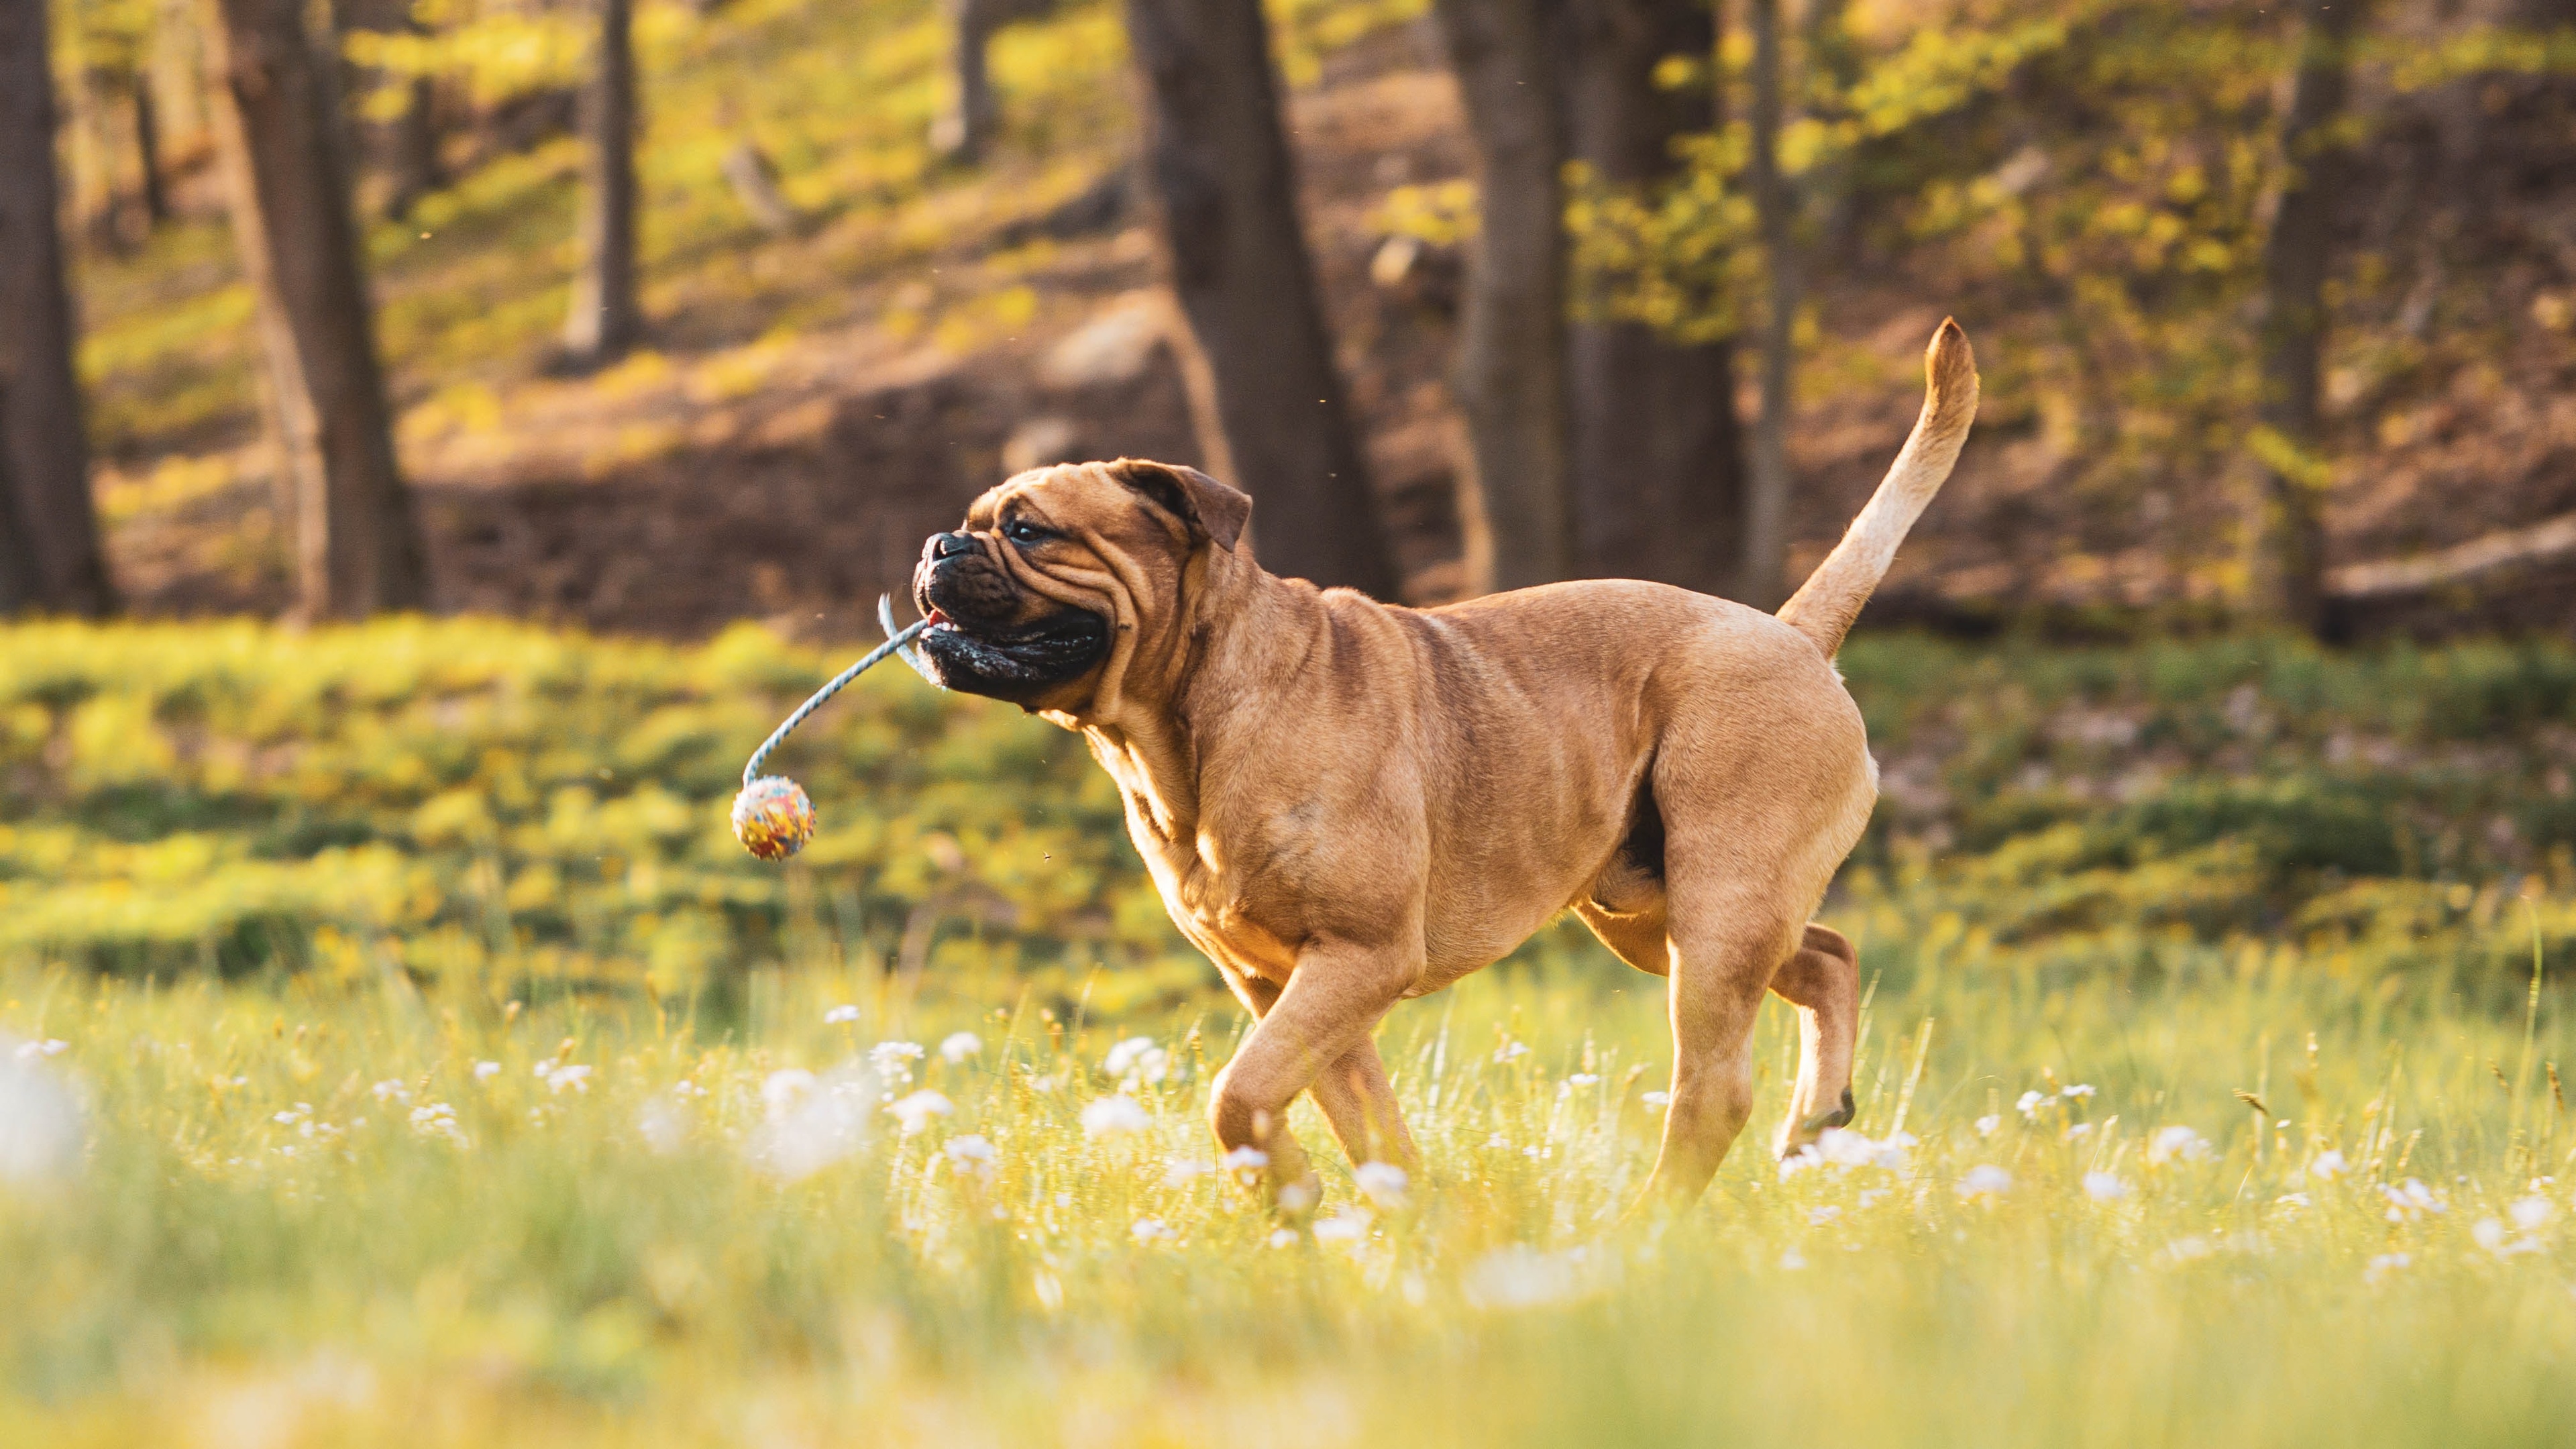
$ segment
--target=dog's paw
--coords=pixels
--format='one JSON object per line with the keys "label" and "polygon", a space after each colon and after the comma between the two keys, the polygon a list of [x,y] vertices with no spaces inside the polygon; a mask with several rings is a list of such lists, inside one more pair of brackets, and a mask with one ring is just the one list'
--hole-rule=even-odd
{"label": "dog's paw", "polygon": [[1848,1126],[1857,1113],[1853,1093],[1847,1088],[1843,1092],[1838,1106],[1829,1110],[1811,1114],[1790,1126],[1785,1126],[1777,1147],[1777,1155],[1785,1160],[1798,1154],[1817,1141],[1824,1131]]}
{"label": "dog's paw", "polygon": [[1838,1108],[1826,1112],[1812,1115],[1802,1126],[1802,1130],[1812,1133],[1820,1133],[1825,1130],[1847,1126],[1856,1116],[1855,1099],[1850,1089],[1846,1088],[1842,1093]]}

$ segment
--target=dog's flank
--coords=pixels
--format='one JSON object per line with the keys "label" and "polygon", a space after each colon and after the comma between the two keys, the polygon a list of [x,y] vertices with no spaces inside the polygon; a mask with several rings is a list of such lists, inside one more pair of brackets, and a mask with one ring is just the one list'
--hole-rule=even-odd
{"label": "dog's flank", "polygon": [[1974,420],[1979,397],[1979,382],[1970,345],[1955,320],[1945,320],[1927,349],[1928,393],[1913,430],[1887,475],[1833,550],[1777,614],[1805,634],[1829,656],[1836,653],[1860,611],[1886,573],[1901,542],[1950,474]]}

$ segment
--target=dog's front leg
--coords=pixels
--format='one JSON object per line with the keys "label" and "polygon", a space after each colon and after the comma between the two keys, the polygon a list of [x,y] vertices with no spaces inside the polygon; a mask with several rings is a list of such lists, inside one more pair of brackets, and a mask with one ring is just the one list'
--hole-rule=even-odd
{"label": "dog's front leg", "polygon": [[[1367,1037],[1319,1072],[1310,1090],[1354,1167],[1373,1161],[1389,1162],[1413,1171],[1418,1156],[1405,1126],[1391,1083],[1372,1037]],[[1228,985],[1257,1020],[1266,1016],[1280,996],[1280,988],[1259,979],[1227,971]]]}
{"label": "dog's front leg", "polygon": [[1416,1151],[1404,1123],[1389,1077],[1371,1036],[1366,1037],[1321,1072],[1312,1086],[1313,1095],[1354,1167],[1375,1161],[1391,1163],[1412,1172],[1417,1164]]}
{"label": "dog's front leg", "polygon": [[[1338,1135],[1357,1159],[1383,1140],[1409,1157],[1410,1147],[1369,1033],[1420,974],[1420,961],[1397,948],[1322,939],[1301,952],[1298,965],[1214,1084],[1210,1124],[1224,1149],[1254,1148],[1267,1156],[1267,1183],[1279,1207],[1294,1212],[1313,1207],[1320,1189],[1303,1151],[1287,1128],[1287,1109],[1298,1093],[1312,1087]],[[1323,1081],[1329,1068],[1337,1080]]]}

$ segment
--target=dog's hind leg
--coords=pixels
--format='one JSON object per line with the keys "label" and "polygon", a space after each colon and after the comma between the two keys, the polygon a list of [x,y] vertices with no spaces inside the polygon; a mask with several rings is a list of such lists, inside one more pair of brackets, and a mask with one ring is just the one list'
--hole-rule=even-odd
{"label": "dog's hind leg", "polygon": [[1671,1100],[1666,1113],[1661,1149],[1646,1196],[1675,1207],[1696,1201],[1750,1117],[1753,1095],[1752,1033],[1762,998],[1801,939],[1799,919],[1782,911],[1781,892],[1711,881],[1699,890],[1677,875],[1670,907],[1672,969],[1668,1000],[1676,1049]]}
{"label": "dog's hind leg", "polygon": [[1809,922],[1799,948],[1772,978],[1772,989],[1797,1008],[1801,1037],[1799,1078],[1774,1148],[1783,1157],[1816,1139],[1825,1129],[1848,1125],[1854,1113],[1851,1080],[1859,1010],[1857,955],[1847,938],[1829,928]]}

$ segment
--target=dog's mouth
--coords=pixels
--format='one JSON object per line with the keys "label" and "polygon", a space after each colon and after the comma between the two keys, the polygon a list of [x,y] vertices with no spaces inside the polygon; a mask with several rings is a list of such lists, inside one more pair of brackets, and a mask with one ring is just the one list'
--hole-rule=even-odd
{"label": "dog's mouth", "polygon": [[933,606],[925,616],[930,626],[919,638],[920,653],[943,687],[1023,704],[1090,671],[1107,653],[1110,632],[1106,620],[1086,610],[1068,607],[1035,620],[1012,626],[969,626]]}

